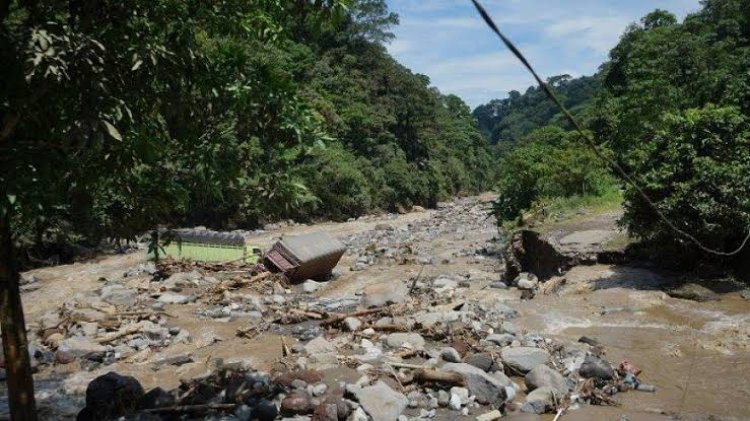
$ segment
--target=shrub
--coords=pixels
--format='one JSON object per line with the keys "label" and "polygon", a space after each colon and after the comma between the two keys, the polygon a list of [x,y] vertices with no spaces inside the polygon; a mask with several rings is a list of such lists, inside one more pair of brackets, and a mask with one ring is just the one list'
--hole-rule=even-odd
{"label": "shrub", "polygon": [[369,184],[367,179],[359,168],[368,163],[364,160],[359,160],[351,153],[338,146],[333,146],[317,152],[312,163],[308,164],[299,172],[305,176],[307,186],[314,195],[320,200],[318,212],[337,220],[344,220],[349,217],[357,217],[372,209],[373,201]]}
{"label": "shrub", "polygon": [[[750,122],[737,108],[708,106],[701,109],[691,109],[681,113],[665,115],[661,127],[649,142],[641,142],[627,157],[644,191],[664,214],[677,226],[695,236],[710,247],[727,250],[735,248],[747,232],[750,221]],[[685,239],[678,236],[657,217],[649,204],[632,187],[625,191],[625,222],[632,233],[644,239],[653,240],[666,240],[677,245],[686,245]]]}
{"label": "shrub", "polygon": [[559,128],[550,126],[535,131],[521,141],[518,146],[503,157],[499,164],[497,190],[499,196],[494,205],[494,214],[500,221],[513,219],[536,201],[545,198],[600,195],[610,190],[614,184],[614,180],[604,163],[595,156],[594,152],[581,144],[577,133],[565,131]]}

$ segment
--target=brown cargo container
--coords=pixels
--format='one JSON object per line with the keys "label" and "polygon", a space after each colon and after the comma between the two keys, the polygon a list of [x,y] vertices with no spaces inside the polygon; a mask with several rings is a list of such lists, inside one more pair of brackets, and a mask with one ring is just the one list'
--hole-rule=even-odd
{"label": "brown cargo container", "polygon": [[299,282],[309,279],[319,279],[328,276],[332,270],[336,266],[346,250],[345,245],[325,232],[314,233],[282,237],[266,254],[265,261],[269,268],[284,273],[291,282]]}

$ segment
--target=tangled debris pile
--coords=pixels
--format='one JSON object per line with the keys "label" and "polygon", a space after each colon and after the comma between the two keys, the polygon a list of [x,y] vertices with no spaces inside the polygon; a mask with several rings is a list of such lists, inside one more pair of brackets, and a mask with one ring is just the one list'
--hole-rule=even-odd
{"label": "tangled debris pile", "polygon": [[[167,261],[160,265],[144,264],[101,280],[99,289],[75,297],[37,321],[32,349],[38,369],[44,372],[85,370],[86,404],[78,419],[106,419],[124,416],[139,419],[247,419],[380,420],[470,417],[486,421],[517,412],[552,413],[586,404],[616,404],[614,394],[629,389],[648,390],[639,383],[637,370],[627,363],[616,369],[604,360],[603,349],[593,340],[568,344],[517,327],[515,304],[523,291],[540,292],[545,284],[528,273],[506,284],[498,281],[498,242],[489,241],[497,233],[477,202],[461,201],[441,209],[432,218],[410,221],[408,226],[382,225],[345,238],[349,248],[345,259],[357,273],[327,283],[309,280],[299,285],[289,284],[283,276],[267,272],[264,267]],[[372,279],[356,267],[361,263],[364,271],[373,265],[386,266],[405,265],[414,276]],[[272,357],[254,355],[258,343]],[[429,264],[430,276],[421,276],[420,267]]]}
{"label": "tangled debris pile", "polygon": [[[255,338],[268,331],[294,325],[288,332],[302,340],[290,346],[282,338],[279,344],[284,355],[277,369],[268,373],[257,372],[242,363],[222,365],[210,375],[186,380],[175,390],[168,392],[157,388],[145,394],[135,380],[110,373],[92,382],[87,393],[87,406],[80,419],[103,419],[138,413],[151,419],[170,419],[176,415],[199,418],[223,414],[221,419],[275,419],[279,416],[318,420],[358,420],[431,419],[441,411],[450,411],[484,420],[498,419],[503,413],[527,412],[538,413],[565,411],[581,404],[616,405],[614,395],[620,391],[638,388],[637,371],[630,363],[623,363],[617,370],[602,358],[603,350],[593,339],[567,346],[539,335],[519,331],[512,322],[517,312],[498,300],[466,300],[467,283],[445,276],[429,280],[414,279],[365,289],[361,305],[347,312],[331,312],[306,294],[290,294],[283,301],[271,299],[256,316],[258,323],[237,333]],[[226,290],[218,298],[237,304],[225,316],[231,318],[236,311],[247,318],[247,307],[237,300],[238,292]],[[326,382],[327,373],[346,366],[357,377],[354,381]],[[113,405],[109,393],[104,400],[101,384],[111,385],[126,397],[129,405]],[[380,306],[366,306],[368,302],[384,303]]]}
{"label": "tangled debris pile", "polygon": [[[157,352],[176,343],[191,343],[190,332],[170,324],[175,316],[166,310],[167,306],[213,302],[226,291],[248,282],[259,282],[272,278],[272,274],[256,276],[257,268],[244,269],[239,267],[178,262],[169,262],[158,269],[152,264],[144,264],[135,270],[128,271],[121,281],[111,281],[101,278],[103,285],[96,293],[76,295],[70,302],[63,303],[56,310],[47,312],[37,322],[30,352],[35,369],[47,365],[65,365],[78,362],[83,370],[91,371],[117,361],[134,362],[143,362],[148,360]],[[207,272],[213,269],[218,277],[204,275],[197,267]]]}

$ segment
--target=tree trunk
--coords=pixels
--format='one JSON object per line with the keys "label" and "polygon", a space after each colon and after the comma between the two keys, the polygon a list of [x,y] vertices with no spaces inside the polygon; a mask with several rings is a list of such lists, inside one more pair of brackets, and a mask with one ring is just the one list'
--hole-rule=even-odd
{"label": "tree trunk", "polygon": [[0,211],[0,328],[2,332],[2,343],[5,359],[11,416],[12,421],[33,421],[37,419],[35,407],[34,389],[22,306],[19,285],[19,276],[14,263],[10,224],[10,210]]}

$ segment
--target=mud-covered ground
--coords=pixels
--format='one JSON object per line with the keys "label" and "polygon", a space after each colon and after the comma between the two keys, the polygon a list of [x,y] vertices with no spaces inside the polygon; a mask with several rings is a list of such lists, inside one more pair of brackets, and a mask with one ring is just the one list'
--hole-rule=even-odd
{"label": "mud-covered ground", "polygon": [[[417,419],[473,419],[500,406],[508,419],[551,420],[558,409],[568,408],[561,420],[750,419],[750,303],[733,282],[722,283],[715,293],[696,287],[696,293],[666,295],[685,276],[632,266],[581,265],[543,284],[529,286],[536,293],[534,299],[522,300],[523,290],[502,284],[502,238],[485,212],[489,196],[461,199],[430,210],[400,215],[369,216],[345,223],[288,226],[255,235],[255,242],[266,249],[281,235],[325,230],[345,242],[349,249],[329,282],[287,285],[274,278],[255,277],[244,268],[173,267],[161,279],[141,253],[100,257],[97,261],[41,269],[26,273],[24,304],[35,354],[37,397],[43,419],[73,419],[84,404],[85,390],[92,379],[111,371],[135,377],[147,391],[159,385],[167,391],[233,362],[268,374],[272,379],[286,372],[314,371],[322,377],[289,384],[281,394],[266,397],[289,416],[322,418],[326,402],[345,402],[348,419],[394,419],[398,416]],[[629,391],[612,396],[620,406],[589,406],[582,402],[597,400],[581,391],[580,365],[587,355],[616,364],[626,359],[643,370],[637,380],[657,387],[656,393]],[[616,215],[577,215],[575,223],[562,222],[546,230],[566,248],[580,253],[599,248],[623,235],[615,229]],[[461,386],[414,378],[419,369],[443,373],[459,373],[466,379]],[[527,373],[539,359],[567,382],[529,380]],[[222,419],[250,419],[244,405]],[[352,314],[367,308],[379,310],[338,321],[339,314]],[[0,395],[0,419],[7,413],[7,400]],[[598,346],[577,342],[582,335],[595,340]],[[467,365],[480,368],[481,374],[467,372]]]}

